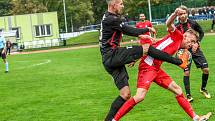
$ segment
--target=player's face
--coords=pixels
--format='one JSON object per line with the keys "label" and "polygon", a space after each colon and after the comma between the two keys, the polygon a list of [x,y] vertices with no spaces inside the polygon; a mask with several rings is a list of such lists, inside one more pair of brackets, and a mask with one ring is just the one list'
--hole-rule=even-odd
{"label": "player's face", "polygon": [[181,48],[188,49],[192,47],[192,45],[196,43],[197,41],[197,40],[196,36],[190,33],[186,32],[185,32],[183,36],[183,40],[181,44]]}
{"label": "player's face", "polygon": [[139,19],[142,21],[146,20],[145,19],[145,15],[144,14],[140,14]]}
{"label": "player's face", "polygon": [[185,22],[187,20],[188,16],[187,12],[185,11],[187,10],[181,10],[179,15],[178,16],[180,21]]}
{"label": "player's face", "polygon": [[123,1],[121,0],[115,0],[114,6],[115,10],[115,13],[120,15],[121,14],[123,13],[123,7],[124,9]]}

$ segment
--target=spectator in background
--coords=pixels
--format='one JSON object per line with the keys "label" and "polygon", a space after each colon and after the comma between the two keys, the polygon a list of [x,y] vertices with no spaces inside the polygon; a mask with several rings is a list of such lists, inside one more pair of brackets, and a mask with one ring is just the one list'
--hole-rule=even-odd
{"label": "spectator in background", "polygon": [[208,15],[210,11],[209,7],[206,7],[206,14]]}
{"label": "spectator in background", "polygon": [[214,6],[212,6],[210,10],[211,10],[211,14],[213,15],[215,10]]}
{"label": "spectator in background", "polygon": [[207,7],[203,7],[202,11],[204,15],[207,15],[206,8]]}
{"label": "spectator in background", "polygon": [[211,32],[213,32],[215,21],[215,14],[214,12],[213,16],[211,29]]}
{"label": "spectator in background", "polygon": [[12,44],[10,40],[6,41],[6,54],[10,55]]}
{"label": "spectator in background", "polygon": [[8,63],[6,59],[6,48],[5,43],[5,39],[0,33],[0,55],[3,60],[4,64],[5,62],[5,66],[6,68],[5,73],[8,73]]}
{"label": "spectator in background", "polygon": [[195,16],[196,12],[195,8],[192,8],[191,11],[191,15],[194,16]]}
{"label": "spectator in background", "polygon": [[203,12],[201,8],[199,8],[198,11],[199,15],[202,15]]}

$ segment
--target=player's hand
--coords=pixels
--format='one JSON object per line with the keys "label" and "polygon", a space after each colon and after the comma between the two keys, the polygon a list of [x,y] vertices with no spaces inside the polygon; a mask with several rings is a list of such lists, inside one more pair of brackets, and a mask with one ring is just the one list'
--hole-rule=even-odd
{"label": "player's hand", "polygon": [[186,69],[188,65],[188,61],[186,60],[180,59],[182,60],[182,64],[178,66],[181,67],[179,68]]}
{"label": "player's hand", "polygon": [[174,12],[175,15],[178,15],[178,12],[180,8],[176,8]]}
{"label": "player's hand", "polygon": [[192,48],[192,52],[195,53],[196,53],[197,49],[199,48],[199,44],[198,43],[194,43],[196,44],[193,44]]}
{"label": "player's hand", "polygon": [[[184,52],[182,55],[178,56],[179,58],[180,60],[181,58],[182,64],[178,66],[183,69],[187,68],[188,64],[189,64],[189,60],[187,59],[189,59],[188,55]],[[186,51],[188,51],[187,49]]]}
{"label": "player's hand", "polygon": [[[152,42],[156,41],[155,38],[152,37],[148,35],[139,35],[139,37],[142,41],[147,40],[151,40]],[[139,42],[141,45],[141,41],[136,41]]]}
{"label": "player's hand", "polygon": [[178,16],[182,15],[182,14],[186,13],[186,10],[184,10],[180,8],[176,8],[175,12],[173,13],[176,14]]}
{"label": "player's hand", "polygon": [[129,63],[128,66],[129,67],[131,68],[135,65],[136,61]]}
{"label": "player's hand", "polygon": [[156,34],[156,30],[152,27],[146,27],[150,30],[148,31],[154,34]]}

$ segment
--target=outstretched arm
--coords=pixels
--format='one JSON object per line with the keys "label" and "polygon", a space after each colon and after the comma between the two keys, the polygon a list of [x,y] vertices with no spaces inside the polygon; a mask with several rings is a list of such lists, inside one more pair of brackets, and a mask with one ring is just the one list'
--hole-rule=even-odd
{"label": "outstretched arm", "polygon": [[167,25],[168,30],[173,31],[174,31],[175,28],[174,21],[176,18],[176,17],[181,15],[186,12],[186,11],[179,8],[177,8],[169,17],[166,22],[166,27]]}
{"label": "outstretched arm", "polygon": [[175,12],[171,14],[168,18],[166,22],[166,27],[167,25],[168,30],[173,31],[174,31],[175,26],[174,25],[174,20],[176,19],[177,15],[178,8],[174,11]]}

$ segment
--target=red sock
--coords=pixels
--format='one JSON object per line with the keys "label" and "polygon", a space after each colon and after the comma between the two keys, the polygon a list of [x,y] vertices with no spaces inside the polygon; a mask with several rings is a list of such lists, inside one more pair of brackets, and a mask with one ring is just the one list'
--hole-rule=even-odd
{"label": "red sock", "polygon": [[123,105],[118,111],[115,116],[114,119],[117,121],[123,116],[131,110],[136,104],[135,100],[132,98],[128,100],[123,104]]}
{"label": "red sock", "polygon": [[181,95],[177,95],[176,98],[179,104],[189,116],[193,119],[195,115],[195,114],[190,104],[185,98],[182,93]]}

